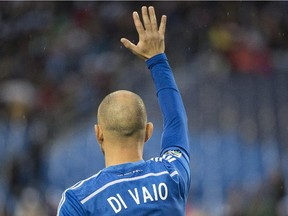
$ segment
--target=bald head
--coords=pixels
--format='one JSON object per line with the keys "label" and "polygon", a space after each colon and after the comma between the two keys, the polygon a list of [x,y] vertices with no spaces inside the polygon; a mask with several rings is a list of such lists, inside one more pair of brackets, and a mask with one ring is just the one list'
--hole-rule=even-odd
{"label": "bald head", "polygon": [[101,103],[98,109],[98,124],[102,126],[104,130],[108,131],[112,133],[116,136],[126,137],[131,136],[135,136],[139,135],[139,133],[145,129],[147,120],[147,116],[145,106],[141,98],[136,94],[132,92],[124,90],[120,90],[112,93],[106,96]]}

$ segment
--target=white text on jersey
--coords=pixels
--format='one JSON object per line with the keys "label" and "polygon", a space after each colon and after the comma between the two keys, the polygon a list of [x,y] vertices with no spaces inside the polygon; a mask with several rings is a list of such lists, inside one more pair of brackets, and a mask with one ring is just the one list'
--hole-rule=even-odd
{"label": "white text on jersey", "polygon": [[146,187],[144,186],[139,189],[135,187],[133,190],[129,189],[128,188],[127,193],[121,195],[118,193],[114,196],[109,197],[107,200],[110,205],[114,211],[115,213],[119,213],[123,208],[126,209],[128,208],[127,203],[124,198],[128,199],[127,196],[133,199],[135,203],[135,204],[139,205],[143,203],[152,202],[154,202],[160,200],[166,200],[168,196],[168,188],[166,184],[162,182],[157,185],[155,184],[150,185],[150,187]]}

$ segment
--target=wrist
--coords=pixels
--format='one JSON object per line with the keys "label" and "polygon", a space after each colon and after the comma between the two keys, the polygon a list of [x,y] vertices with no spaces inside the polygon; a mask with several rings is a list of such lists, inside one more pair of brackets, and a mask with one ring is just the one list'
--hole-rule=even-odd
{"label": "wrist", "polygon": [[157,54],[146,60],[146,64],[149,69],[150,69],[156,64],[161,62],[165,62],[168,61],[167,57],[165,53],[161,53]]}

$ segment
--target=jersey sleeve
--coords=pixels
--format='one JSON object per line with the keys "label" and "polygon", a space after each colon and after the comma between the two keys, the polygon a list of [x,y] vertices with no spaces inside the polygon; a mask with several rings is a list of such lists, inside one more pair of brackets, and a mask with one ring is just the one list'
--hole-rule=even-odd
{"label": "jersey sleeve", "polygon": [[186,193],[189,189],[190,183],[190,168],[189,163],[190,155],[189,157],[190,151],[188,135],[188,130],[187,117],[184,105],[179,91],[176,83],[171,69],[169,65],[168,60],[165,54],[159,54],[147,60],[146,63],[150,71],[156,88],[158,100],[163,117],[163,131],[161,139],[161,150],[160,155],[169,157],[170,162],[177,170],[181,176],[186,186]]}
{"label": "jersey sleeve", "polygon": [[86,215],[86,214],[81,204],[72,191],[68,189],[63,193],[62,198],[60,202],[58,207],[57,216],[82,216]]}

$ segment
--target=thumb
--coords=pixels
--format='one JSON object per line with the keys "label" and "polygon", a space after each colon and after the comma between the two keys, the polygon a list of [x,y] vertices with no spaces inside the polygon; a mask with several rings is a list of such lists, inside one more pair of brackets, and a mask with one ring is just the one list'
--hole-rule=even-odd
{"label": "thumb", "polygon": [[121,38],[120,42],[121,40],[121,42],[126,48],[131,50],[132,51],[135,49],[136,45],[131,42],[127,39],[125,38]]}

